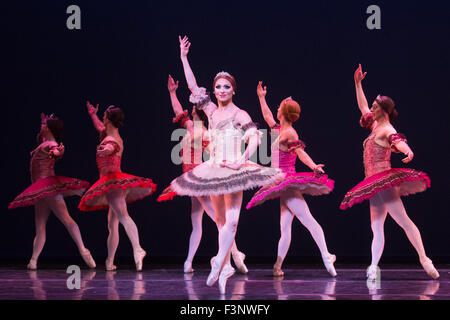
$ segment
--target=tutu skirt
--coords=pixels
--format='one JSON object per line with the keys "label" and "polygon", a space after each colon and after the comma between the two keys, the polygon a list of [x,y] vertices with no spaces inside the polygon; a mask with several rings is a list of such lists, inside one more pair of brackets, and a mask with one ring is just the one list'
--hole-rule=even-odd
{"label": "tutu skirt", "polygon": [[314,195],[321,195],[330,193],[334,187],[334,181],[328,178],[328,176],[324,174],[319,175],[312,172],[303,172],[299,173],[289,173],[282,179],[270,185],[265,186],[258,190],[249,202],[246,207],[248,209],[261,204],[267,200],[276,199],[284,192],[287,190],[300,190],[303,194]]}
{"label": "tutu skirt", "polygon": [[127,190],[125,198],[127,203],[130,203],[150,195],[156,190],[156,186],[151,179],[139,177],[120,172],[113,172],[103,176],[84,194],[78,207],[81,211],[91,211],[109,208],[107,197],[108,192],[115,190]]}
{"label": "tutu skirt", "polygon": [[40,179],[31,184],[28,188],[15,198],[13,202],[7,208],[11,209],[19,207],[33,206],[38,201],[44,198],[54,196],[61,193],[64,197],[67,196],[76,195],[81,196],[85,190],[89,187],[89,182],[63,176],[52,176]]}
{"label": "tutu skirt", "polygon": [[170,187],[172,191],[179,195],[188,196],[205,196],[227,194],[262,186],[273,183],[283,177],[284,173],[279,169],[261,166],[248,160],[240,169],[236,170],[221,166],[209,160],[197,166],[190,171],[185,173],[172,181]]}
{"label": "tutu skirt", "polygon": [[424,191],[430,186],[430,180],[426,173],[406,168],[393,168],[375,174],[365,179],[359,183],[346,194],[340,206],[342,210],[349,208],[355,204],[360,203],[371,198],[376,194],[389,188],[398,187],[400,196],[404,196]]}

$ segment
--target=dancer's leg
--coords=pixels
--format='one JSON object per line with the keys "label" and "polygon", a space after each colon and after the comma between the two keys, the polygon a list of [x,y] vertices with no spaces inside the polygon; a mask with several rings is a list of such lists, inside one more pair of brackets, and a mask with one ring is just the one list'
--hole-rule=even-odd
{"label": "dancer's leg", "polygon": [[186,273],[193,272],[192,266],[192,262],[201,240],[202,234],[202,226],[203,208],[199,200],[195,197],[191,197],[191,215],[192,231],[190,237],[188,255],[184,264],[184,272]]}
{"label": "dancer's leg", "polygon": [[121,190],[114,190],[108,194],[108,201],[111,209],[113,210],[119,221],[124,227],[128,237],[132,245],[134,254],[134,258],[137,270],[141,270],[142,266],[142,260],[145,256],[145,251],[141,247],[139,241],[139,237],[138,230],[134,222],[129,215],[127,209],[125,198],[125,191]]}
{"label": "dancer's leg", "polygon": [[286,205],[289,209],[309,231],[317,245],[321,253],[323,261],[325,265],[327,270],[332,276],[336,275],[333,264],[335,260],[335,256],[330,254],[327,247],[323,230],[319,224],[314,218],[311,213],[307,204],[302,195],[299,191],[295,190],[291,190],[284,193],[284,199],[283,199]]}
{"label": "dancer's leg", "polygon": [[290,246],[291,240],[291,233],[292,223],[294,216],[290,211],[285,203],[283,197],[280,200],[280,237],[278,245],[277,258],[273,268],[273,272],[274,276],[281,276],[285,273],[281,270],[282,264],[285,258]]}
{"label": "dancer's leg", "polygon": [[81,234],[79,228],[77,224],[71,217],[68,212],[66,204],[62,195],[58,194],[57,196],[47,198],[46,201],[49,207],[54,213],[56,216],[62,223],[68,231],[72,238],[76,244],[80,253],[87,265],[91,268],[95,268],[95,262],[92,257],[88,249],[84,245]]}
{"label": "dancer's leg", "polygon": [[51,211],[47,203],[43,200],[39,200],[35,205],[35,227],[36,233],[33,244],[33,253],[28,265],[28,269],[37,269],[37,261],[40,255],[45,244],[46,238],[46,224]]}
{"label": "dancer's leg", "polygon": [[115,255],[119,242],[119,219],[111,208],[109,208],[108,215],[108,228],[109,234],[107,240],[108,256],[106,260],[106,270],[111,271],[116,270],[117,267],[114,265],[114,261]]}
{"label": "dancer's leg", "polygon": [[371,227],[373,234],[373,238],[371,248],[372,258],[371,262],[371,266],[378,266],[380,260],[384,249],[385,240],[384,233],[384,226],[385,220],[387,216],[387,211],[385,205],[378,194],[370,199],[370,207]]}
{"label": "dancer's leg", "polygon": [[419,256],[422,265],[428,274],[432,277],[436,279],[439,275],[437,271],[432,264],[431,260],[427,257],[425,251],[420,233],[417,227],[413,222],[408,216],[401,200],[399,193],[398,188],[391,188],[380,193],[380,197],[384,200],[386,207],[389,213],[392,217],[397,223],[405,232],[409,240],[416,250]]}

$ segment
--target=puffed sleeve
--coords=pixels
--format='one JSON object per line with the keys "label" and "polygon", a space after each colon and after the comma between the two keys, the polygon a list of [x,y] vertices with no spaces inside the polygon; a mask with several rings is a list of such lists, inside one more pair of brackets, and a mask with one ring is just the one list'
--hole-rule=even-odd
{"label": "puffed sleeve", "polygon": [[173,123],[180,123],[178,124],[182,127],[184,127],[186,121],[190,120],[189,119],[188,111],[184,109],[182,113],[180,113],[173,118]]}
{"label": "puffed sleeve", "polygon": [[398,133],[394,133],[396,134],[390,134],[388,138],[390,146],[392,151],[395,152],[399,153],[400,152],[397,148],[396,145],[401,142],[407,142],[407,140],[404,134]]}
{"label": "puffed sleeve", "polygon": [[202,110],[205,105],[209,103],[211,99],[209,94],[204,87],[200,87],[198,88],[192,92],[189,98],[190,102],[196,105],[196,108]]}
{"label": "puffed sleeve", "polygon": [[49,156],[57,160],[62,158],[63,154],[64,153],[61,153],[57,156],[56,156],[52,153],[50,153],[50,151],[59,149],[58,148],[58,145],[50,145],[48,150]]}
{"label": "puffed sleeve", "polygon": [[306,145],[303,141],[299,140],[295,140],[295,141],[287,143],[288,151],[291,152],[295,152],[295,150],[299,148],[303,150],[304,148],[305,150]]}
{"label": "puffed sleeve", "polygon": [[99,147],[103,145],[108,145],[108,144],[112,146],[113,148],[113,153],[112,151],[111,155],[115,154],[120,151],[120,146],[117,142],[110,140],[103,142],[99,145]]}
{"label": "puffed sleeve", "polygon": [[363,128],[371,130],[374,123],[374,120],[372,112],[369,112],[362,116],[361,116],[360,120],[360,124]]}
{"label": "puffed sleeve", "polygon": [[242,141],[243,139],[245,143],[248,143],[250,137],[256,135],[258,138],[258,143],[260,143],[260,138],[261,140],[262,132],[257,128],[259,127],[257,123],[251,122],[241,126],[242,131],[243,129],[244,134],[242,138]]}

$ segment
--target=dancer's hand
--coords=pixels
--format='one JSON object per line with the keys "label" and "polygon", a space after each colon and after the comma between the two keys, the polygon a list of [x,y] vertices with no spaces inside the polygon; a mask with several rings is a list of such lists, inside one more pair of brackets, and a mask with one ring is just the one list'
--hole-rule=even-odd
{"label": "dancer's hand", "polygon": [[88,100],[87,102],[87,106],[88,114],[90,115],[97,114],[97,112],[99,107],[98,103],[94,109],[94,107]]}
{"label": "dancer's hand", "polygon": [[168,84],[168,91],[171,92],[175,92],[177,90],[179,81],[177,79],[176,83],[173,78],[172,78],[170,74],[169,73]]}
{"label": "dancer's hand", "polygon": [[97,147],[97,153],[102,156],[104,156],[108,155],[109,149],[105,146],[107,145],[101,145]]}
{"label": "dancer's hand", "polygon": [[368,72],[364,72],[363,74],[361,64],[359,64],[359,66],[356,70],[354,74],[354,79],[356,83],[361,83],[361,82],[365,77],[367,73]]}
{"label": "dancer's hand", "polygon": [[182,39],[180,35],[179,37],[180,47],[180,56],[182,57],[186,57],[188,54],[191,43],[188,41],[188,37],[186,36],[185,35]]}
{"label": "dancer's hand", "polygon": [[240,160],[234,162],[223,160],[223,161],[220,165],[221,167],[225,167],[229,168],[233,170],[238,170],[242,167],[244,163],[242,161],[238,161]]}
{"label": "dancer's hand", "polygon": [[320,164],[316,165],[313,169],[314,173],[318,173],[323,174],[325,173],[323,169],[324,165],[325,164]]}
{"label": "dancer's hand", "polygon": [[413,159],[414,155],[415,154],[411,151],[410,151],[405,155],[407,156],[403,159],[402,160],[403,163],[408,163]]}
{"label": "dancer's hand", "polygon": [[267,90],[265,85],[263,88],[262,83],[262,81],[259,81],[257,88],[257,94],[259,98],[262,98],[266,96]]}

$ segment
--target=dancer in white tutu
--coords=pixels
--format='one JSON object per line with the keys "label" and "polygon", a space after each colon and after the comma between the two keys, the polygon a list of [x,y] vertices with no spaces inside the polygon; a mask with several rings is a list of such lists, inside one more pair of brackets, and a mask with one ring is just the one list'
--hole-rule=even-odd
{"label": "dancer in white tutu", "polygon": [[[217,221],[223,226],[219,231],[219,250],[216,256],[211,259],[211,271],[207,280],[207,285],[212,286],[218,279],[220,292],[224,295],[227,279],[235,273],[230,264],[230,250],[236,233],[242,201],[243,190],[266,185],[282,178],[284,174],[279,169],[264,167],[248,160],[255,151],[260,141],[260,133],[247,112],[237,107],[232,100],[236,90],[236,83],[234,77],[225,72],[218,73],[213,82],[214,93],[218,103],[218,107],[211,101],[206,89],[198,86],[187,59],[190,43],[186,37],[180,39],[180,54],[186,78],[191,94],[190,101],[195,104],[197,109],[203,109],[209,118],[209,131],[211,139],[210,148],[211,155],[210,159],[172,181],[171,187],[178,195],[195,196],[211,196]],[[248,144],[243,154],[241,150],[242,141]]]}

